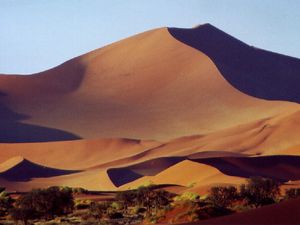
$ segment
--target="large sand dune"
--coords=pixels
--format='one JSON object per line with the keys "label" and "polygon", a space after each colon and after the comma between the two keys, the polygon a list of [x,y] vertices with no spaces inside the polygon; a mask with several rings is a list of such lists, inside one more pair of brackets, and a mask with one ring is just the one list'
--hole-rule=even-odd
{"label": "large sand dune", "polygon": [[[175,39],[166,27],[143,33],[115,43],[71,60],[51,70],[29,76],[0,75],[1,107],[1,124],[5,131],[0,133],[2,142],[32,142],[82,138],[119,137],[165,140],[182,136],[212,132],[221,129],[299,109],[298,105],[289,102],[267,101],[251,97],[237,90],[228,83],[218,69],[213,58],[209,58],[206,54]],[[206,25],[189,30],[189,34],[210,33]],[[227,65],[233,70],[238,67],[240,73],[245,73],[240,67],[240,62],[230,58],[231,63]],[[281,71],[288,71],[293,69],[293,63],[283,61],[280,65]],[[259,70],[255,75],[258,81],[265,71]],[[224,45],[218,44],[218,52],[227,51]],[[258,85],[254,91],[264,91],[265,86]],[[245,51],[242,45],[234,51]],[[198,39],[203,44],[208,44],[208,40]],[[266,67],[271,68],[276,65],[269,63]],[[221,39],[226,34],[218,33]],[[208,47],[215,41],[210,39]],[[271,56],[275,53],[265,53]],[[291,61],[300,61],[292,58]]]}

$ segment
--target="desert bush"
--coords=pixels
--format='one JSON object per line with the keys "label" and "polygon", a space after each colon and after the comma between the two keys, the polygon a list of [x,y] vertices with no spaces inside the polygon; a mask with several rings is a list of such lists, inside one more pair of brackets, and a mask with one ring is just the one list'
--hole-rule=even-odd
{"label": "desert bush", "polygon": [[162,208],[170,203],[175,195],[171,193],[161,189],[156,190],[154,186],[151,185],[147,187],[143,186],[135,190],[131,190],[120,192],[116,195],[116,200],[120,202],[124,205],[125,210],[130,206],[134,206],[143,207],[146,209],[147,213],[151,213],[152,210],[157,211],[157,210]]}
{"label": "desert bush", "polygon": [[299,198],[300,196],[300,188],[289,188],[291,189],[287,189],[285,192],[285,198],[288,199],[292,199]]}
{"label": "desert bush", "polygon": [[124,207],[124,211],[128,213],[128,207],[134,207],[140,211],[138,212],[143,212],[142,208],[146,209],[145,210],[145,214],[149,217],[149,215],[156,214],[159,210],[163,209],[172,202],[175,195],[169,192],[162,189],[156,189],[156,186],[152,185],[148,186],[143,186],[137,189],[120,192],[117,194],[116,199],[117,201],[122,203]]}
{"label": "desert bush", "polygon": [[58,187],[51,187],[47,189],[37,189],[30,192],[22,196],[16,201],[15,208],[11,213],[13,218],[16,220],[22,220],[22,218],[30,218],[28,219],[39,218],[50,219],[54,217],[72,212],[74,204],[73,199],[72,193],[68,190],[62,190]]}
{"label": "desert bush", "polygon": [[211,203],[214,208],[227,208],[231,206],[232,206],[233,202],[237,200],[238,196],[237,188],[233,186],[221,187],[222,186],[218,187],[212,187],[209,194],[208,199]]}
{"label": "desert bush", "polygon": [[248,179],[246,184],[241,185],[240,190],[240,197],[245,200],[246,200],[247,204],[256,207],[275,203],[278,196],[280,192],[279,187],[279,183],[273,179],[260,177],[253,177],[249,179]]}

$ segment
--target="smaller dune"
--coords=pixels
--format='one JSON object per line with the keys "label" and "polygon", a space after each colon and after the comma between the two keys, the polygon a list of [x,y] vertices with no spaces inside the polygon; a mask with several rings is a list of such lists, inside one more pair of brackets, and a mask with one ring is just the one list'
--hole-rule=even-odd
{"label": "smaller dune", "polygon": [[32,162],[20,156],[16,156],[16,157],[11,158],[4,162],[0,164],[0,178],[4,179],[8,181],[12,181],[16,182],[23,181],[28,181],[32,179],[33,178],[50,177],[64,175],[79,172],[78,170],[64,170],[53,168],[43,166]]}
{"label": "smaller dune", "polygon": [[242,178],[229,176],[221,173],[219,170],[211,166],[195,162],[188,160],[184,160],[162,171],[154,176],[145,176],[139,179],[125,185],[120,188],[123,189],[134,188],[148,183],[161,184],[171,184],[185,186],[192,188],[193,187],[197,187],[198,190],[200,187],[206,187],[207,185],[234,184],[240,184],[245,180]]}
{"label": "smaller dune", "polygon": [[[135,187],[142,185],[150,181],[159,184],[171,184],[188,186],[194,183],[202,186],[225,183],[228,184],[239,184],[247,178],[255,176],[259,176],[272,178],[281,182],[286,182],[292,180],[300,180],[300,156],[289,156],[285,155],[279,156],[270,156],[248,157],[235,155],[222,157],[205,158],[206,154],[202,155],[201,153],[192,155],[189,157],[166,157],[149,160],[126,167],[109,169],[107,172],[109,177],[116,186]],[[225,153],[222,155],[230,155],[230,153]]]}

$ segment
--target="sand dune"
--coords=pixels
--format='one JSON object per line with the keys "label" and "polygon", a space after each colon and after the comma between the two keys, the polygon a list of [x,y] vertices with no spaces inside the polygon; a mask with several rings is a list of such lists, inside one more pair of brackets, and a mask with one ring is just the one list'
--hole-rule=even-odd
{"label": "sand dune", "polygon": [[139,187],[139,186],[151,183],[158,184],[173,184],[180,185],[188,187],[193,190],[200,189],[200,187],[204,188],[206,192],[208,187],[209,186],[214,185],[235,184],[239,184],[246,181],[242,178],[225,175],[215,168],[211,166],[195,162],[188,160],[184,160],[162,171],[154,176],[145,176],[130,183],[124,185],[119,188],[125,190],[127,189]]}
{"label": "sand dune", "polygon": [[120,186],[125,185],[125,188],[133,184],[126,184],[133,181],[136,187],[141,185],[147,181],[152,181],[159,184],[170,184],[183,185],[187,186],[187,180],[189,184],[194,182],[199,183],[204,186],[219,181],[225,180],[229,183],[242,178],[247,178],[255,176],[259,176],[272,178],[281,182],[286,182],[292,180],[300,180],[300,156],[272,156],[250,157],[227,157],[207,158],[199,156],[201,158],[191,157],[167,157],[154,159],[133,165],[125,167],[109,169],[107,172],[109,177],[116,186]]}
{"label": "sand dune", "polygon": [[[288,112],[299,110],[299,106],[293,103],[276,101],[267,101],[251,97],[237,90],[228,83],[218,69],[215,62],[202,52],[175,39],[166,27],[143,33],[120,41],[71,60],[57,67],[47,71],[29,76],[0,75],[1,107],[1,118],[7,118],[0,122],[7,132],[1,133],[3,142],[28,142],[45,141],[81,138],[122,137],[131,138],[164,140],[183,136],[206,133]],[[240,68],[240,62],[232,58],[230,66],[233,71],[237,67],[241,73],[246,72]],[[211,32],[202,26],[188,31],[193,34]],[[290,68],[291,63],[283,61],[280,65],[281,70],[285,71]],[[209,40],[198,39],[202,44],[206,44]],[[244,51],[244,46],[239,45],[237,51]],[[218,52],[224,52],[223,46],[218,46]],[[26,134],[14,130],[29,130]],[[255,75],[260,76],[265,71],[259,71]],[[40,129],[51,130],[47,132],[38,132]],[[255,91],[263,91],[259,85]],[[225,34],[219,33],[221,40]],[[275,65],[267,64],[268,68]],[[274,53],[265,53],[271,55]]]}

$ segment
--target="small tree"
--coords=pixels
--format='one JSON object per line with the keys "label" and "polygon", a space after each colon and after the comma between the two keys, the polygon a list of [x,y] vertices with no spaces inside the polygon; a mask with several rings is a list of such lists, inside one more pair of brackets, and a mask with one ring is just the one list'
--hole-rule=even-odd
{"label": "small tree", "polygon": [[226,208],[230,207],[235,200],[237,200],[238,196],[237,188],[233,186],[228,186],[226,187],[213,187],[211,188],[210,193],[208,199],[212,204],[214,207],[219,208]]}
{"label": "small tree", "polygon": [[285,198],[289,199],[293,199],[298,198],[300,197],[300,188],[289,188],[291,189],[287,189],[285,192]]}
{"label": "small tree", "polygon": [[240,196],[241,198],[246,200],[247,204],[255,206],[257,209],[257,207],[265,205],[274,203],[280,192],[279,187],[279,183],[272,179],[268,178],[257,177],[253,177],[249,179],[248,178],[246,186],[245,184],[241,185],[240,190]]}

